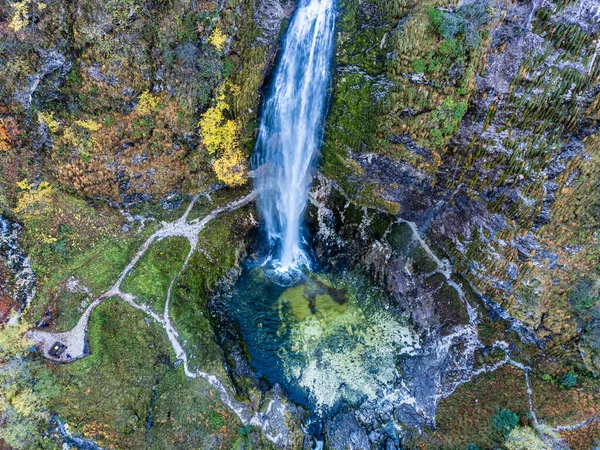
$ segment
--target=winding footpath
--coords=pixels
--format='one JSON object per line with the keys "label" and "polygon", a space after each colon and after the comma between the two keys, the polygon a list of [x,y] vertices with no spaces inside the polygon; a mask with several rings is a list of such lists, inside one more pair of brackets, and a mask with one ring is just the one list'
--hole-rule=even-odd
{"label": "winding footpath", "polygon": [[[68,363],[89,355],[86,334],[90,316],[94,309],[104,301],[111,298],[120,298],[134,308],[139,309],[156,321],[165,331],[176,356],[182,363],[185,375],[190,378],[202,378],[219,391],[222,402],[233,411],[244,425],[251,425],[260,428],[266,437],[274,443],[283,446],[289,441],[285,428],[287,409],[285,403],[276,395],[258,412],[248,405],[235,400],[227,388],[216,376],[197,370],[191,370],[188,363],[188,358],[179,339],[179,335],[169,315],[170,300],[175,282],[185,269],[191,257],[198,248],[198,235],[211,221],[220,216],[236,210],[253,202],[257,195],[254,191],[248,195],[214,210],[202,219],[188,220],[189,215],[200,195],[195,196],[183,215],[178,220],[168,223],[163,222],[162,227],[148,238],[123,270],[113,286],[93,301],[87,308],[74,328],[66,332],[52,332],[33,329],[26,334],[46,358],[55,362]],[[185,237],[190,243],[190,250],[179,272],[171,281],[167,295],[164,312],[159,315],[148,306],[136,302],[136,297],[132,294],[121,291],[121,285],[127,276],[149,248],[154,241],[176,236]],[[60,356],[52,356],[51,351],[57,341],[68,347]],[[89,293],[88,289],[74,282],[79,288]]]}

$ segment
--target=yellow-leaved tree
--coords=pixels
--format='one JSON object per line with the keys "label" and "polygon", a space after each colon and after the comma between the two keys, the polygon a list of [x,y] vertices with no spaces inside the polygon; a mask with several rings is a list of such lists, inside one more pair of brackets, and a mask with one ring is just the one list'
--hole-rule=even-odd
{"label": "yellow-leaved tree", "polygon": [[13,11],[9,22],[9,26],[16,32],[28,26],[30,22],[29,15],[32,5],[32,0],[24,0],[22,1],[14,2],[12,5]]}
{"label": "yellow-leaved tree", "polygon": [[11,137],[9,133],[9,129],[4,119],[0,118],[0,151],[5,152],[9,151],[11,147]]}
{"label": "yellow-leaved tree", "polygon": [[227,35],[218,27],[216,27],[211,34],[209,38],[209,42],[220,52],[224,50],[227,40]]}
{"label": "yellow-leaved tree", "polygon": [[159,97],[152,94],[146,89],[138,98],[137,109],[138,114],[143,116],[145,115],[149,115],[156,112],[160,109],[160,102]]}
{"label": "yellow-leaved tree", "polygon": [[209,153],[215,156],[213,163],[213,169],[221,182],[231,186],[243,185],[247,178],[247,160],[240,147],[240,134],[241,128],[238,122],[229,117],[230,108],[226,100],[226,89],[234,96],[238,89],[229,83],[218,88],[214,106],[208,109],[201,118],[199,124],[202,141]]}

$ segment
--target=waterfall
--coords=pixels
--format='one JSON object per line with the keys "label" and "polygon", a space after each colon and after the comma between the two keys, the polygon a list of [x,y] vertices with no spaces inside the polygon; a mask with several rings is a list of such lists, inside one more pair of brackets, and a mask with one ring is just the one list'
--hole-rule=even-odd
{"label": "waterfall", "polygon": [[307,206],[313,163],[318,153],[323,134],[323,124],[330,84],[335,22],[334,11],[334,0],[301,0],[298,9],[292,19],[283,44],[282,52],[269,92],[263,105],[260,126],[253,161],[256,172],[255,184],[259,193],[258,205],[270,244],[269,262],[277,273],[284,275],[300,271],[302,267],[310,265],[303,236],[303,217]]}

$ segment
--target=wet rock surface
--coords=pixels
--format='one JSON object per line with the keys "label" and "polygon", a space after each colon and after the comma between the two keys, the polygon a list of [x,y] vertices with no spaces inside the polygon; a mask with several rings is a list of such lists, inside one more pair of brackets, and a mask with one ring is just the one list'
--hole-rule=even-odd
{"label": "wet rock surface", "polygon": [[0,311],[0,323],[6,321],[12,314],[21,313],[29,304],[35,295],[36,289],[36,278],[31,267],[29,260],[23,249],[19,247],[19,236],[21,228],[18,224],[10,222],[7,218],[0,216],[0,276]]}

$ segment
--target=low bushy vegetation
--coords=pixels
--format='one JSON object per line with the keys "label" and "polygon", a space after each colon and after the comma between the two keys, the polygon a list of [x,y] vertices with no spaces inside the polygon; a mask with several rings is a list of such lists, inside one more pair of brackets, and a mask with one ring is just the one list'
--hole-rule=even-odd
{"label": "low bushy vegetation", "polygon": [[496,412],[492,420],[492,426],[496,431],[501,432],[505,437],[518,425],[519,419],[517,415],[512,411],[508,409],[500,409],[496,411]]}

